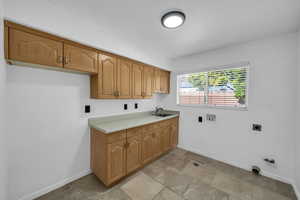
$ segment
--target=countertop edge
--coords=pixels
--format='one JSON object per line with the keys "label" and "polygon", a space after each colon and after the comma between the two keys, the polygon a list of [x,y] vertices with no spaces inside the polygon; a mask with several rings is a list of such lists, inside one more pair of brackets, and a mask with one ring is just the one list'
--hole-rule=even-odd
{"label": "countertop edge", "polygon": [[97,130],[102,132],[106,134],[108,134],[124,130],[133,128],[142,126],[154,123],[161,121],[162,121],[174,118],[179,117],[179,114],[175,114],[170,116],[164,117],[163,117],[160,119],[155,120],[151,121],[148,123],[143,123],[132,126],[125,127],[121,129],[115,129],[112,131],[108,131],[99,127],[97,125],[93,125],[95,124],[89,122],[89,127]]}

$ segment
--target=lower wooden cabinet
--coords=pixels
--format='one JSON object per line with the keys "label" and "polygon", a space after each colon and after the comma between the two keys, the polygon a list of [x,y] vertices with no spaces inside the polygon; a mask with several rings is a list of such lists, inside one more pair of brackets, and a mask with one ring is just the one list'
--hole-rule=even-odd
{"label": "lower wooden cabinet", "polygon": [[170,129],[170,142],[171,148],[175,148],[178,144],[178,118],[173,119],[171,120]]}
{"label": "lower wooden cabinet", "polygon": [[126,173],[125,160],[126,162],[126,150],[124,147],[126,141],[124,140],[120,140],[107,145],[107,177],[108,175],[107,179],[111,182],[113,182],[119,179],[125,175]]}
{"label": "lower wooden cabinet", "polygon": [[139,127],[116,132],[114,133],[106,134],[95,129],[91,129],[91,167],[93,172],[105,185],[109,186],[129,174],[137,170],[169,150],[176,147],[178,142],[178,117],[156,123]]}
{"label": "lower wooden cabinet", "polygon": [[162,151],[167,151],[171,148],[171,144],[170,131],[171,130],[170,127],[164,127],[164,128],[161,134],[161,147]]}
{"label": "lower wooden cabinet", "polygon": [[162,148],[161,147],[161,136],[160,136],[162,132],[161,131],[159,127],[158,129],[154,129],[152,138],[153,142],[153,157],[154,159],[158,157],[164,152]]}
{"label": "lower wooden cabinet", "polygon": [[126,173],[130,173],[141,167],[142,164],[141,159],[141,150],[142,148],[141,135],[138,135],[127,139],[126,154]]}
{"label": "lower wooden cabinet", "polygon": [[153,140],[152,138],[153,132],[149,132],[147,133],[143,133],[142,142],[142,163],[145,164],[149,162],[153,159]]}

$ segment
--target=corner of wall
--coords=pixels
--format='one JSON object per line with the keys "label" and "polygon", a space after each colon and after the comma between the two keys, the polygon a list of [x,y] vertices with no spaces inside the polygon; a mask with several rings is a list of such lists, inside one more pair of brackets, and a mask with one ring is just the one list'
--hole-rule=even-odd
{"label": "corner of wall", "polygon": [[[298,169],[300,168],[300,162],[299,158],[300,152],[300,148],[298,144],[297,146],[297,141],[299,141],[300,139],[300,125],[298,125],[300,123],[295,123],[297,124],[295,135],[295,163],[295,177],[294,190],[299,200],[300,198],[300,173]],[[298,76],[297,85],[297,116],[296,120],[299,120],[300,118],[300,102],[299,104],[300,96],[300,54],[300,30],[299,28],[297,36],[298,40],[297,47],[298,52],[297,53],[297,78]]]}
{"label": "corner of wall", "polygon": [[7,174],[7,148],[5,140],[6,140],[6,136],[5,119],[6,119],[5,115],[6,93],[6,64],[4,59],[4,55],[3,38],[3,0],[0,0],[0,45],[1,43],[0,50],[0,112],[0,164],[0,199],[7,199],[7,181],[8,183]]}

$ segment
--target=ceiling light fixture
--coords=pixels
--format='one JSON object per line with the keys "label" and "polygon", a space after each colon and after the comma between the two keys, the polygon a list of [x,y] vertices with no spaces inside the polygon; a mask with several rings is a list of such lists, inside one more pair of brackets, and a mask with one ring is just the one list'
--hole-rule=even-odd
{"label": "ceiling light fixture", "polygon": [[166,28],[172,29],[176,28],[180,26],[184,23],[185,19],[185,14],[183,12],[179,11],[172,11],[168,12],[162,16],[161,21],[162,25]]}

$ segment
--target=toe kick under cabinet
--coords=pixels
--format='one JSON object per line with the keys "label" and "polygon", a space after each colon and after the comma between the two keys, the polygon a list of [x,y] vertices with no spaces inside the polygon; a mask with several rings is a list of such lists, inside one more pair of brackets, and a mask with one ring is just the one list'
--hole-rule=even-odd
{"label": "toe kick under cabinet", "polygon": [[154,160],[171,149],[176,147],[178,143],[178,117],[176,117],[155,123],[107,134],[92,128],[91,131],[91,168],[94,174],[107,186],[111,186],[119,180],[129,174],[139,169],[148,163]]}

